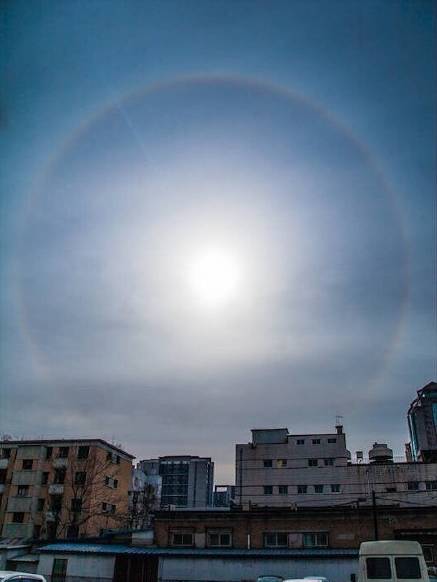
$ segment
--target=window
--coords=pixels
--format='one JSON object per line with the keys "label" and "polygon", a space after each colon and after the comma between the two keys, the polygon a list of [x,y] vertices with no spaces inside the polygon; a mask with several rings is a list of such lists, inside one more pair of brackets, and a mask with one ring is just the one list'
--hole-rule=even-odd
{"label": "window", "polygon": [[398,579],[421,579],[421,572],[419,560],[417,557],[395,557],[395,564],[396,574]]}
{"label": "window", "polygon": [[370,579],[391,579],[391,571],[390,562],[389,558],[383,557],[376,557],[372,558],[367,558],[366,561],[367,577]]}
{"label": "window", "polygon": [[77,485],[81,485],[85,484],[86,480],[86,472],[82,471],[79,471],[75,473],[75,484]]}
{"label": "window", "polygon": [[79,446],[78,449],[78,459],[87,459],[89,455],[89,451],[90,447],[88,446]]}
{"label": "window", "polygon": [[397,488],[395,487],[386,487],[386,492],[389,493],[395,493],[397,490]]}
{"label": "window", "polygon": [[40,525],[35,525],[33,529],[33,538],[35,539],[39,539],[41,534],[41,530],[42,526]]}
{"label": "window", "polygon": [[176,531],[171,533],[171,545],[176,546],[194,546],[194,537],[192,532],[176,532]]}
{"label": "window", "polygon": [[0,452],[0,458],[7,459],[9,459],[11,455],[11,449],[9,448],[5,448],[7,449],[1,449]]}
{"label": "window", "polygon": [[411,481],[407,484],[409,492],[410,491],[417,490],[419,489],[419,482],[415,481]]}
{"label": "window", "polygon": [[44,510],[45,503],[45,499],[43,498],[39,498],[37,504],[37,511],[40,512]]}
{"label": "window", "polygon": [[107,511],[107,504],[108,503],[104,502],[102,504],[102,511],[105,512]]}
{"label": "window", "polygon": [[117,513],[116,512],[116,504],[115,506],[114,504],[110,506],[110,512],[113,514]]}
{"label": "window", "polygon": [[51,580],[53,582],[66,582],[66,577],[68,560],[66,559],[55,558],[53,561],[53,564]]}
{"label": "window", "polygon": [[264,547],[288,547],[288,533],[284,532],[265,532],[263,535]]}
{"label": "window", "polygon": [[263,462],[263,466],[266,468],[271,468],[272,466],[272,460],[270,459],[265,459]]}
{"label": "window", "polygon": [[41,478],[41,483],[42,485],[46,485],[48,482],[49,473],[47,472],[43,472]]}
{"label": "window", "polygon": [[337,441],[337,439],[335,438],[328,438],[327,442],[330,444],[335,444]]}
{"label": "window", "polygon": [[69,452],[69,447],[60,447],[59,450],[59,455],[57,455],[61,458],[68,458]]}
{"label": "window", "polygon": [[25,470],[32,470],[33,464],[33,460],[26,459],[22,461],[22,469]]}
{"label": "window", "polygon": [[318,459],[308,459],[308,466],[313,467],[318,466]]}
{"label": "window", "polygon": [[7,471],[5,469],[1,469],[3,470],[0,470],[0,484],[5,484],[6,482]]}
{"label": "window", "polygon": [[331,492],[334,493],[340,493],[340,485],[338,484],[331,484]]}
{"label": "window", "polygon": [[279,495],[288,495],[288,485],[279,485],[278,489],[279,493]]}
{"label": "window", "polygon": [[17,489],[17,496],[22,497],[27,497],[29,493],[29,486],[27,485],[19,485]]}
{"label": "window", "polygon": [[82,499],[74,498],[71,501],[71,510],[74,512],[80,512],[82,509]]}
{"label": "window", "polygon": [[298,485],[297,488],[297,493],[300,494],[306,494],[307,492],[307,485]]}
{"label": "window", "polygon": [[303,445],[305,444],[305,440],[303,439],[297,439],[296,444],[299,445]]}
{"label": "window", "polygon": [[333,466],[334,464],[334,458],[325,458],[324,461],[324,465],[327,466]]}
{"label": "window", "polygon": [[113,485],[114,489],[118,488],[118,480],[116,479],[113,480]]}
{"label": "window", "polygon": [[320,439],[312,439],[312,443],[313,445],[317,445],[320,444],[321,440],[320,442]]}
{"label": "window", "polygon": [[208,531],[207,536],[207,547],[230,547],[232,544],[232,536],[230,531],[221,531]]}
{"label": "window", "polygon": [[304,547],[328,547],[328,534],[324,532],[318,532],[316,533],[303,533],[303,543]]}
{"label": "window", "polygon": [[437,489],[437,481],[426,481],[426,490],[429,491],[436,491]]}
{"label": "window", "polygon": [[64,484],[65,480],[66,473],[65,469],[56,469],[54,475],[54,484]]}
{"label": "window", "polygon": [[53,454],[53,447],[46,447],[46,459],[51,459]]}
{"label": "window", "polygon": [[273,493],[273,486],[269,485],[270,486],[265,486],[263,487],[263,491],[264,495],[272,495]]}
{"label": "window", "polygon": [[276,462],[276,466],[280,469],[287,466],[287,459],[278,459]]}
{"label": "window", "polygon": [[324,489],[324,485],[322,484],[318,484],[314,485],[314,492],[317,493],[323,493]]}
{"label": "window", "polygon": [[13,523],[23,523],[24,521],[24,512],[17,512],[13,513]]}

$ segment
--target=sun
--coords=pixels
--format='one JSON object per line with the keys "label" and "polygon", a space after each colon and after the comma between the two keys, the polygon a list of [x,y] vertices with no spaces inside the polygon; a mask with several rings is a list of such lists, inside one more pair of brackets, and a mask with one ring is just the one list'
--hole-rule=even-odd
{"label": "sun", "polygon": [[198,253],[193,259],[189,269],[189,284],[194,295],[197,301],[204,306],[212,308],[224,305],[235,299],[239,295],[240,279],[240,268],[237,258],[229,251],[225,249],[214,247],[210,247]]}

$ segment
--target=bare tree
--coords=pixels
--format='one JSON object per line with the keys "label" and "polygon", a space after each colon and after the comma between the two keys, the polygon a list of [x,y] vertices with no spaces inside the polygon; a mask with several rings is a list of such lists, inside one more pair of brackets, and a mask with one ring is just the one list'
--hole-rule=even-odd
{"label": "bare tree", "polygon": [[117,512],[117,506],[122,500],[117,491],[118,483],[117,475],[119,474],[118,466],[112,461],[110,452],[104,460],[96,455],[88,455],[82,458],[78,455],[73,459],[69,458],[65,467],[61,467],[55,470],[54,485],[59,484],[61,493],[52,495],[49,510],[52,520],[52,525],[47,532],[49,537],[77,537],[79,533],[83,534],[89,522],[99,518],[102,527],[107,526],[123,519],[125,513]]}
{"label": "bare tree", "polygon": [[133,492],[127,518],[127,526],[131,529],[144,529],[150,526],[153,512],[157,507],[157,501],[158,499],[155,487],[151,484],[146,483],[143,490]]}

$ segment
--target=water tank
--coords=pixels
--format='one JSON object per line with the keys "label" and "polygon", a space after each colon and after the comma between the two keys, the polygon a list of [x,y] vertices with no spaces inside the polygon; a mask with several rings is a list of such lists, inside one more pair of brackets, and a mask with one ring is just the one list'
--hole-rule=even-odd
{"label": "water tank", "polygon": [[384,443],[374,443],[373,447],[369,452],[369,459],[370,463],[393,463],[393,451]]}

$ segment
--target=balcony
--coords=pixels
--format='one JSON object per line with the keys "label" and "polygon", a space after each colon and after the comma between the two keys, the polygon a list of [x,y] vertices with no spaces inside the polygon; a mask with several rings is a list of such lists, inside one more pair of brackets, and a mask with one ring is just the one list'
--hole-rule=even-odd
{"label": "balcony", "polygon": [[62,484],[52,484],[48,486],[48,491],[50,495],[62,495],[64,492],[64,485]]}
{"label": "balcony", "polygon": [[7,458],[1,458],[0,461],[0,470],[2,469],[6,469],[8,467],[9,459]]}
{"label": "balcony", "polygon": [[31,511],[32,501],[32,496],[25,497],[21,497],[15,496],[13,497],[9,497],[7,507],[7,512],[24,512],[26,513]]}
{"label": "balcony", "polygon": [[12,477],[12,485],[31,485],[37,482],[38,471],[25,470],[23,471],[14,471]]}
{"label": "balcony", "polygon": [[52,464],[55,469],[65,469],[68,465],[68,458],[58,457],[57,457],[53,459]]}
{"label": "balcony", "polygon": [[2,533],[4,537],[17,538],[31,538],[33,530],[33,523],[5,523],[3,529]]}

